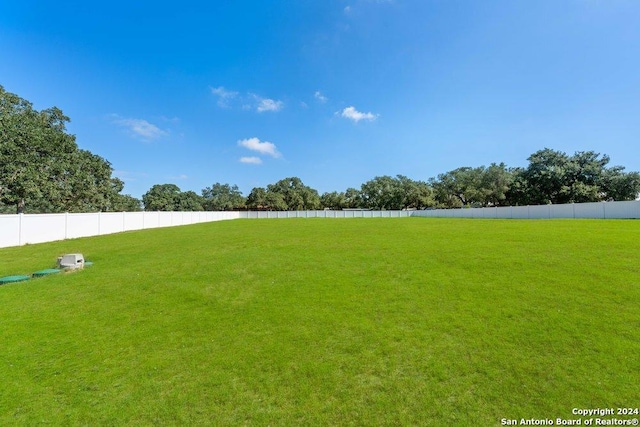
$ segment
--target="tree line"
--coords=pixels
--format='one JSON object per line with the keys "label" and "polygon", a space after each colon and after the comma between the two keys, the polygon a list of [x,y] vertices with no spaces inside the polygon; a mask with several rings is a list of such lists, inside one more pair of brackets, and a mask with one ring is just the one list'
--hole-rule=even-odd
{"label": "tree line", "polygon": [[303,210],[326,209],[364,209],[383,210],[507,206],[634,200],[640,192],[640,174],[636,172],[625,172],[622,166],[607,167],[610,158],[592,151],[578,152],[571,156],[545,147],[528,157],[529,165],[524,168],[509,168],[503,163],[477,167],[462,167],[439,175],[427,181],[416,181],[402,175],[376,177],[361,185],[360,189],[350,188],[343,192],[326,192],[320,195],[317,190],[307,186],[297,177],[286,178],[265,187],[255,187],[245,198],[236,185],[217,183],[202,190],[201,197],[192,191],[182,193],[175,184],[154,185],[143,197],[144,210]]}
{"label": "tree line", "polygon": [[253,188],[245,197],[236,185],[217,183],[203,189],[200,195],[193,191],[183,191],[175,184],[155,184],[139,199],[121,193],[124,185],[120,179],[112,177],[113,169],[108,161],[86,150],[79,149],[73,136],[66,132],[67,117],[57,107],[36,111],[30,103],[0,86],[0,212],[41,212],[152,211],[299,210],[332,209],[363,209],[386,210],[530,205],[622,200],[634,200],[640,193],[640,173],[626,172],[623,166],[608,166],[610,157],[591,151],[580,151],[571,155],[547,148],[535,152],[528,158],[529,166],[511,168],[502,163],[476,167],[461,167],[425,181],[416,181],[402,175],[376,177],[364,183],[360,187],[320,194],[297,177],[288,177],[266,186]]}

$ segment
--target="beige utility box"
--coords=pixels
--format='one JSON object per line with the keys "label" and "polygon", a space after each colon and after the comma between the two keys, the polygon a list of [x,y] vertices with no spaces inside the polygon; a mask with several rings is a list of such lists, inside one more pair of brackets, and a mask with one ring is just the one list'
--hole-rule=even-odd
{"label": "beige utility box", "polygon": [[82,254],[66,254],[58,258],[58,264],[59,268],[64,269],[77,269],[84,268],[84,264],[85,260]]}

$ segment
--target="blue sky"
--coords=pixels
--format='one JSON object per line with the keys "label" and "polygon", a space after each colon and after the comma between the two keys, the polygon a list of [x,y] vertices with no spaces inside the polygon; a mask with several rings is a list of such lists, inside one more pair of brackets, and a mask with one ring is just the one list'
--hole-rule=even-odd
{"label": "blue sky", "polygon": [[525,166],[527,156],[544,147],[570,152],[592,150],[610,155],[612,165],[619,164],[634,172],[640,170],[640,2],[633,0],[274,0],[193,2],[137,1],[83,2],[25,0],[0,2],[0,84],[42,109],[56,105],[72,118],[67,130],[76,135],[78,145],[106,158],[126,184],[124,192],[139,197],[154,184],[175,183],[183,190],[200,191],[216,182],[237,184],[246,196],[253,187],[263,186],[294,175],[321,192],[357,187],[376,176],[402,174],[421,181],[458,167],[504,162],[510,166]]}

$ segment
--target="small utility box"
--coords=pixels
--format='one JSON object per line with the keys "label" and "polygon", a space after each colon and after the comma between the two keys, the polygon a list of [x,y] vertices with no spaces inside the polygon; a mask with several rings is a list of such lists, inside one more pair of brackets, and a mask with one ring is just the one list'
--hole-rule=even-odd
{"label": "small utility box", "polygon": [[58,264],[59,268],[64,269],[80,269],[84,267],[84,258],[82,254],[66,254],[58,258]]}

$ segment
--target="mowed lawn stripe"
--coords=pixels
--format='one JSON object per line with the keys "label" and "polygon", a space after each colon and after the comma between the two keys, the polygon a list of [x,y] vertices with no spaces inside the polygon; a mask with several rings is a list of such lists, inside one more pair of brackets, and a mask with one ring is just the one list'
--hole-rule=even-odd
{"label": "mowed lawn stripe", "polygon": [[543,220],[538,221],[396,218],[392,219],[308,219],[240,220],[126,233],[0,250],[0,276],[29,273],[49,267],[61,253],[80,252],[95,265],[80,272],[0,286],[0,424],[115,424],[398,425],[497,425],[502,418],[570,418],[572,407],[613,407],[640,403],[640,304],[639,221]]}

